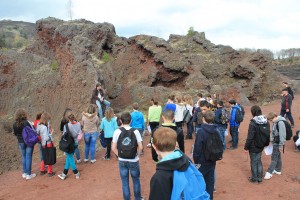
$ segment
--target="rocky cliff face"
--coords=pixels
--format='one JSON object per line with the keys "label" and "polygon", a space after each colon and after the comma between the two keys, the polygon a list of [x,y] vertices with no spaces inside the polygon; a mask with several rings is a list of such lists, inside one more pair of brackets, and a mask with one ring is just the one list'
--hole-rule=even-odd
{"label": "rocky cliff face", "polygon": [[116,35],[114,25],[107,23],[95,23],[84,20],[77,20],[67,22],[53,18],[48,18],[37,21],[36,26],[36,33],[33,40],[25,50],[19,51],[0,51],[0,94],[1,98],[0,107],[2,116],[10,116],[18,108],[22,107],[27,109],[32,117],[39,111],[47,111],[52,115],[56,128],[65,108],[70,106],[79,115],[88,105],[92,90],[97,82],[103,83],[107,90],[108,97],[115,109],[120,111],[126,108],[136,101],[141,103],[143,108],[148,107],[148,100],[153,97],[158,97],[162,105],[166,100],[168,95],[179,92],[195,96],[198,92],[209,93],[218,93],[222,99],[227,100],[234,97],[246,105],[249,101],[260,102],[271,101],[279,88],[278,83],[279,74],[273,70],[271,61],[266,58],[261,54],[240,52],[228,46],[216,45],[207,40],[204,33],[196,33],[192,36],[171,35],[168,41],[152,36],[140,35],[129,38],[123,38]]}

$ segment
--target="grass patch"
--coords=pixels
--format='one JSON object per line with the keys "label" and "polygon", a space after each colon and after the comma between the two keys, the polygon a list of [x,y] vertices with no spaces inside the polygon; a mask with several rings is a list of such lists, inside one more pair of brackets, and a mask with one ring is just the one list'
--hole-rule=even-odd
{"label": "grass patch", "polygon": [[110,61],[111,61],[112,58],[108,53],[104,52],[102,56],[101,61],[104,61],[102,62],[106,63]]}
{"label": "grass patch", "polygon": [[56,59],[52,60],[52,61],[50,65],[50,66],[53,71],[57,71],[59,66],[57,60]]}

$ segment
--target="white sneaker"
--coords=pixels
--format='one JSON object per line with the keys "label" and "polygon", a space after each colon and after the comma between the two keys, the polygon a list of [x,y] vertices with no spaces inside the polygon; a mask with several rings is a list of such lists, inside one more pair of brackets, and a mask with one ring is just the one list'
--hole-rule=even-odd
{"label": "white sneaker", "polygon": [[84,161],[86,164],[89,160],[90,159],[84,159]]}
{"label": "white sneaker", "polygon": [[274,174],[281,175],[282,173],[283,172],[279,172],[275,170],[271,173]]}
{"label": "white sneaker", "polygon": [[66,176],[63,172],[62,174],[58,174],[58,177],[63,180],[66,179]]}
{"label": "white sneaker", "polygon": [[147,146],[149,149],[151,147],[151,143],[148,143]]}
{"label": "white sneaker", "polygon": [[22,176],[23,179],[25,179],[27,175],[25,174],[27,173],[23,173]]}
{"label": "white sneaker", "polygon": [[36,175],[35,173],[34,173],[30,175],[26,175],[26,180],[29,180],[37,176]]}
{"label": "white sneaker", "polygon": [[79,164],[81,163],[81,162],[80,158],[79,160],[76,161],[78,165]]}
{"label": "white sneaker", "polygon": [[76,179],[79,179],[80,177],[80,173],[78,172],[79,173],[75,174]]}
{"label": "white sneaker", "polygon": [[273,175],[268,172],[266,172],[264,179],[267,180],[271,179],[272,176]]}
{"label": "white sneaker", "polygon": [[96,162],[96,159],[94,159],[92,160],[91,161],[92,164]]}

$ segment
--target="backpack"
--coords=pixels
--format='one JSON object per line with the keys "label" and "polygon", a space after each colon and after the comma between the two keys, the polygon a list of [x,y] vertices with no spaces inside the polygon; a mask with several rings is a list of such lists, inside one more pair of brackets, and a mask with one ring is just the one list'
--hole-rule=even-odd
{"label": "backpack", "polygon": [[286,138],[284,139],[289,140],[291,140],[293,133],[290,123],[285,120],[279,120],[276,124],[276,128],[279,133],[279,127],[278,123],[279,121],[283,121],[285,125],[286,129]]}
{"label": "backpack", "polygon": [[32,147],[39,141],[38,136],[36,131],[31,125],[28,121],[28,123],[30,124],[30,126],[25,126],[22,131],[22,136],[25,144],[28,146]]}
{"label": "backpack", "polygon": [[192,117],[192,116],[186,106],[184,107],[186,108],[183,112],[183,117],[184,115],[183,120],[183,121],[187,123],[190,122],[190,121]]}
{"label": "backpack", "polygon": [[217,130],[216,130],[212,133],[208,133],[208,136],[204,146],[205,146],[205,148],[204,155],[206,160],[211,161],[217,161],[222,159],[223,157],[223,143],[219,134]]}
{"label": "backpack", "polygon": [[128,130],[127,130],[123,127],[121,127],[120,130],[121,130],[121,134],[119,136],[117,143],[118,155],[120,158],[129,159],[133,159],[136,157],[137,153],[137,149],[138,145],[136,137],[134,131],[136,130],[132,128]]}
{"label": "backpack", "polygon": [[230,112],[224,108],[222,108],[221,113],[220,120],[222,124],[228,124],[228,123],[230,120]]}
{"label": "backpack", "polygon": [[99,137],[101,146],[104,148],[108,147],[107,146],[107,143],[104,136],[104,132],[103,129],[100,133]]}
{"label": "backpack", "polygon": [[256,124],[254,121],[256,128],[256,134],[254,140],[254,145],[259,148],[264,148],[264,147],[269,145],[270,141],[270,125],[268,121],[267,124]]}
{"label": "backpack", "polygon": [[242,109],[237,108],[233,108],[236,109],[235,118],[235,122],[239,124],[240,123],[243,121],[244,117],[242,110]]}
{"label": "backpack", "polygon": [[69,154],[74,153],[75,149],[75,143],[74,139],[71,134],[69,129],[68,124],[64,125],[66,126],[66,132],[63,134],[59,143],[59,149],[64,152],[69,153]]}
{"label": "backpack", "polygon": [[186,171],[182,171],[174,170],[173,177],[173,185],[171,197],[171,200],[208,200],[210,199],[209,195],[206,191],[206,185],[203,176],[193,164],[192,164],[189,160],[190,164]]}
{"label": "backpack", "polygon": [[198,111],[196,115],[197,115],[197,124],[199,125],[203,124],[203,114],[201,110],[199,111]]}

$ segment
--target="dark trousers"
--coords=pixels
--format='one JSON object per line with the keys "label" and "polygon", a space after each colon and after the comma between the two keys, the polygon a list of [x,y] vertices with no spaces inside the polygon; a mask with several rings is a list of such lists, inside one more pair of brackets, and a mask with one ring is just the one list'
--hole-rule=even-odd
{"label": "dark trousers", "polygon": [[261,182],[262,181],[263,171],[262,161],[261,160],[262,152],[258,153],[253,153],[249,152],[250,157],[251,171],[252,175],[251,177],[253,181],[257,181]]}
{"label": "dark trousers", "polygon": [[194,132],[194,128],[192,120],[190,120],[187,124],[187,133],[186,138],[188,139],[192,139],[192,133]]}
{"label": "dark trousers", "polygon": [[183,126],[183,121],[179,122],[175,122],[175,123],[177,127],[178,128],[182,128]]}
{"label": "dark trousers", "polygon": [[238,146],[238,138],[239,140],[238,136],[239,132],[238,131],[239,127],[237,126],[230,126],[230,133],[232,137],[232,147],[237,148]]}
{"label": "dark trousers", "polygon": [[149,124],[151,131],[151,135],[149,143],[151,143],[151,138],[153,137],[152,133],[153,135],[153,130],[154,130],[159,126],[159,122],[149,122]]}
{"label": "dark trousers", "polygon": [[283,117],[285,117],[285,114],[287,118],[288,118],[291,123],[291,125],[294,125],[294,120],[290,109],[289,112],[286,112],[286,110],[281,110],[280,115]]}
{"label": "dark trousers", "polygon": [[107,145],[107,147],[106,158],[110,158],[111,148],[111,146],[112,138],[105,138]]}
{"label": "dark trousers", "polygon": [[215,164],[210,164],[212,165],[201,165],[199,169],[199,170],[202,174],[204,178],[206,185],[206,192],[210,195],[210,199],[212,200],[213,198],[214,182],[216,181],[214,180],[215,174]]}

